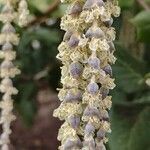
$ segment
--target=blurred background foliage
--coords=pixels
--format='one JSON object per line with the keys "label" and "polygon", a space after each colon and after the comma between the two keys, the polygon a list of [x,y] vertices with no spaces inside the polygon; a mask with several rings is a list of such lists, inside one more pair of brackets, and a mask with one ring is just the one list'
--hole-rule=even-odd
{"label": "blurred background foliage", "polygon": [[[116,80],[117,87],[112,91],[113,99],[113,107],[110,113],[112,122],[112,132],[108,145],[108,150],[150,150],[150,72],[150,0],[119,0],[122,11],[120,18],[114,21],[114,26],[117,30],[116,49],[116,56],[118,59],[115,65],[113,66],[114,76]],[[56,93],[56,88],[61,86],[59,82],[60,78],[60,69],[61,63],[55,57],[58,52],[57,48],[63,37],[63,32],[60,28],[60,19],[65,12],[66,8],[66,5],[59,4],[59,1],[55,0],[28,0],[29,6],[32,16],[32,21],[25,29],[21,29],[16,25],[17,29],[21,36],[20,46],[16,48],[18,55],[16,63],[22,71],[22,74],[15,79],[15,83],[20,92],[16,98],[15,107],[16,105],[16,110],[22,117],[26,125],[32,125],[37,111],[36,96],[38,91],[48,86]]]}

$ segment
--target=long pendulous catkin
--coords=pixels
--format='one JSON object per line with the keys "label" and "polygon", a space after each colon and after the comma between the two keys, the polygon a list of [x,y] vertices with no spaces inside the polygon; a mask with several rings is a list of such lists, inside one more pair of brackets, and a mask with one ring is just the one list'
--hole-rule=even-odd
{"label": "long pendulous catkin", "polygon": [[63,88],[59,92],[58,97],[62,102],[60,106],[54,111],[54,116],[60,118],[60,120],[65,120],[64,124],[61,127],[58,134],[58,138],[61,142],[59,149],[64,150],[105,150],[105,144],[107,141],[106,133],[112,132],[111,131],[108,111],[111,107],[111,96],[109,96],[109,90],[111,90],[115,87],[114,80],[112,77],[112,73],[111,64],[115,63],[116,59],[114,55],[115,48],[113,42],[115,39],[115,30],[112,26],[113,20],[112,16],[118,17],[120,13],[120,9],[116,0],[108,0],[104,1],[100,0],[65,0],[61,2],[67,2],[69,5],[66,15],[62,19],[61,28],[66,31],[63,41],[58,48],[59,52],[57,58],[61,60],[63,65],[61,69],[62,69],[62,73],[61,82],[63,84]]}
{"label": "long pendulous catkin", "polygon": [[[19,5],[19,13],[15,11],[15,7],[18,3],[17,1],[7,0],[1,2],[4,2],[2,3],[3,7],[0,14],[0,20],[3,24],[0,35],[0,44],[2,48],[0,52],[0,58],[2,59],[2,63],[0,65],[0,76],[1,78],[0,91],[2,94],[2,99],[0,103],[1,113],[0,123],[2,126],[2,133],[0,137],[0,149],[3,150],[8,150],[10,141],[9,136],[12,132],[10,128],[11,124],[12,121],[16,119],[12,112],[13,108],[13,102],[12,95],[16,95],[19,91],[13,86],[12,77],[13,79],[16,75],[20,74],[20,71],[13,63],[16,57],[16,53],[13,49],[13,46],[17,46],[19,43],[19,37],[14,27],[13,26],[13,22],[18,19],[19,24],[24,25],[25,25],[25,21],[28,13],[25,15],[21,14],[23,13],[25,14],[24,6],[28,6],[27,5],[25,0],[20,0]],[[27,7],[26,7],[26,11],[28,12]],[[21,17],[18,16],[22,15],[21,16]]]}

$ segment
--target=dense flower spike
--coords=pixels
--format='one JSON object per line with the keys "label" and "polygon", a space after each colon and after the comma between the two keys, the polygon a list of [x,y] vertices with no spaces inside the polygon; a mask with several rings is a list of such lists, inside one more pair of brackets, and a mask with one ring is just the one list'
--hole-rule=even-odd
{"label": "dense flower spike", "polygon": [[13,21],[17,20],[18,15],[16,14],[20,14],[21,16],[19,20],[19,24],[23,25],[25,24],[26,16],[25,10],[27,10],[27,8],[26,1],[22,0],[20,2],[19,12],[15,12],[14,8],[17,4],[17,1],[7,0],[1,2],[3,2],[3,7],[0,14],[0,21],[2,21],[3,25],[0,36],[0,45],[2,45],[2,48],[0,52],[0,58],[3,59],[3,60],[0,66],[0,75],[1,79],[0,92],[3,94],[2,99],[0,103],[1,113],[0,124],[2,124],[3,133],[1,135],[0,140],[0,144],[1,150],[7,150],[9,149],[8,144],[10,143],[9,136],[11,133],[10,125],[13,120],[15,120],[15,116],[12,114],[13,106],[13,102],[12,95],[17,95],[18,91],[13,85],[12,80],[16,75],[20,74],[20,70],[13,64],[13,59],[14,61],[16,57],[16,53],[17,52],[13,51],[13,45],[18,45],[19,41],[19,39],[18,35],[15,30],[15,29],[12,24]]}
{"label": "dense flower spike", "polygon": [[111,132],[110,125],[108,110],[111,108],[111,96],[108,95],[110,90],[115,87],[114,80],[112,77],[112,73],[111,64],[115,63],[116,59],[113,54],[115,50],[113,43],[115,39],[115,29],[111,26],[113,22],[113,16],[118,17],[120,13],[120,9],[116,0],[61,0],[64,2],[69,3],[69,7],[66,15],[62,18],[61,27],[66,33],[63,41],[58,48],[59,52],[57,58],[61,60],[63,64],[62,71],[62,76],[61,80],[63,87],[59,92],[59,98],[62,102],[60,106],[54,112],[54,116],[60,118],[60,120],[65,120],[65,122],[62,126],[58,134],[58,138],[61,142],[60,150],[105,150],[105,144],[107,141],[106,134]]}

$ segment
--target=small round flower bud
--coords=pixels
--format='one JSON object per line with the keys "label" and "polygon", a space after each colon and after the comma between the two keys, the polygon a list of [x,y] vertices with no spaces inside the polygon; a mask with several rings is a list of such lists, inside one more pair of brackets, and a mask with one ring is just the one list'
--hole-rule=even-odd
{"label": "small round flower bud", "polygon": [[106,135],[106,131],[103,129],[99,129],[98,133],[97,131],[97,136],[98,140],[100,140],[104,139],[105,135]]}
{"label": "small round flower bud", "polygon": [[3,33],[15,33],[16,32],[14,27],[9,23],[6,23],[3,27],[1,31]]}
{"label": "small round flower bud", "polygon": [[2,46],[2,50],[7,51],[14,49],[13,48],[12,44],[8,42],[6,43]]}
{"label": "small round flower bud", "polygon": [[70,11],[69,10],[69,14],[73,15],[77,15],[82,12],[82,7],[80,3],[78,2],[77,2],[74,4],[73,5]]}
{"label": "small round flower bud", "polygon": [[74,142],[69,139],[68,138],[64,145],[64,150],[69,150],[73,148],[74,146]]}
{"label": "small round flower bud", "polygon": [[83,114],[85,116],[89,116],[89,117],[93,116],[97,116],[99,118],[100,117],[100,113],[98,109],[94,107],[86,107],[86,108]]}
{"label": "small round flower bud", "polygon": [[93,82],[92,82],[87,86],[87,90],[90,94],[94,95],[98,93],[99,89],[99,87],[97,83]]}
{"label": "small round flower bud", "polygon": [[76,146],[80,149],[81,149],[83,145],[80,139],[79,138],[76,142]]}
{"label": "small round flower bud", "polygon": [[105,72],[105,73],[110,75],[111,77],[112,75],[112,69],[110,65],[105,66],[103,69]]}
{"label": "small round flower bud", "polygon": [[12,87],[13,85],[12,80],[8,78],[6,78],[2,80],[1,84],[7,87]]}
{"label": "small round flower bud", "polygon": [[104,6],[104,2],[101,0],[86,0],[86,2],[83,7],[84,10],[90,9],[96,6],[96,5],[100,7]]}
{"label": "small round flower bud", "polygon": [[102,112],[101,113],[102,120],[110,122],[109,121],[109,115],[107,111],[106,110]]}
{"label": "small round flower bud", "polygon": [[84,141],[83,146],[89,150],[95,150],[95,142],[93,138],[92,139],[88,139],[86,140],[85,138],[85,143]]}
{"label": "small round flower bud", "polygon": [[72,36],[72,32],[70,31],[66,31],[66,32],[63,39],[64,41],[68,41],[71,37]]}
{"label": "small round flower bud", "polygon": [[71,116],[71,118],[70,116],[68,120],[69,124],[73,127],[71,128],[77,129],[79,127],[80,123],[80,117],[78,116]]}
{"label": "small round flower bud", "polygon": [[77,78],[81,75],[83,70],[83,65],[82,67],[81,63],[77,62],[73,62],[70,66],[70,73],[73,78]]}
{"label": "small round flower bud", "polygon": [[110,48],[109,47],[110,52],[114,52],[115,51],[115,47],[113,42],[108,42],[108,44]]}
{"label": "small round flower bud", "polygon": [[104,144],[102,143],[104,142],[99,142],[101,143],[97,143],[96,148],[95,150],[106,150],[106,148]]}
{"label": "small round flower bud", "polygon": [[12,62],[8,61],[3,61],[0,67],[2,69],[6,69],[10,70],[10,69],[14,68],[14,66]]}
{"label": "small round flower bud", "polygon": [[111,27],[113,23],[113,19],[111,17],[111,19],[104,22],[104,23],[106,26],[107,27]]}
{"label": "small round flower bud", "polygon": [[2,9],[2,14],[12,14],[13,12],[14,11],[12,6],[8,4],[6,6],[5,4],[3,8]]}
{"label": "small round flower bud", "polygon": [[85,35],[87,38],[94,38],[92,37],[99,38],[103,38],[104,37],[104,33],[98,26],[97,28],[94,24],[94,26],[90,27],[87,31]]}
{"label": "small round flower bud", "polygon": [[67,139],[64,145],[64,150],[69,150],[73,149],[80,148],[82,147],[82,143],[79,139],[72,141],[74,140]]}
{"label": "small round flower bud", "polygon": [[85,127],[85,135],[88,135],[86,136],[93,134],[95,130],[95,127],[89,122]]}
{"label": "small round flower bud", "polygon": [[65,98],[66,103],[67,102],[80,101],[82,98],[82,92],[79,90],[76,91],[70,90],[67,92],[67,94]]}
{"label": "small round flower bud", "polygon": [[68,44],[71,48],[76,48],[74,47],[78,46],[79,42],[79,38],[77,36],[73,35],[70,37],[70,41],[69,39]]}
{"label": "small round flower bud", "polygon": [[88,60],[88,63],[92,68],[96,69],[100,69],[100,60],[96,57],[91,56]]}
{"label": "small round flower bud", "polygon": [[101,96],[102,94],[102,99],[104,99],[108,96],[109,92],[109,89],[103,88],[103,86],[100,90]]}

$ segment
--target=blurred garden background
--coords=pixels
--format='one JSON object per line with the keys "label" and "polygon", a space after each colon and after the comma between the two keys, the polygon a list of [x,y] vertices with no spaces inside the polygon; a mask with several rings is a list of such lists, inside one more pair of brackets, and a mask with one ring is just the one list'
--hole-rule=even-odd
{"label": "blurred garden background", "polygon": [[[65,11],[67,6],[64,4],[60,4],[59,0],[28,0],[30,12],[31,12],[31,22],[23,29],[22,29],[16,25],[17,30],[20,34],[21,40],[19,45],[16,49],[18,54],[16,63],[22,71],[22,74],[14,80],[15,84],[19,90],[19,94],[15,98],[15,107],[14,111],[17,116],[17,120],[12,125],[13,132],[11,136],[11,150],[56,150],[58,146],[57,137],[58,128],[60,127],[61,122],[52,116],[53,110],[59,105],[59,101],[57,97],[57,87],[61,87],[60,80],[60,70],[61,62],[56,59],[57,52],[57,48],[63,37],[64,32],[60,28],[60,20]],[[112,91],[113,99],[113,107],[110,113],[112,124],[112,134],[108,136],[111,137],[107,146],[108,150],[150,150],[150,0],[119,0],[122,11],[120,18],[115,20],[113,26],[117,28],[116,50],[115,54],[118,59],[116,63],[113,67],[114,76],[116,80],[117,87]]]}

